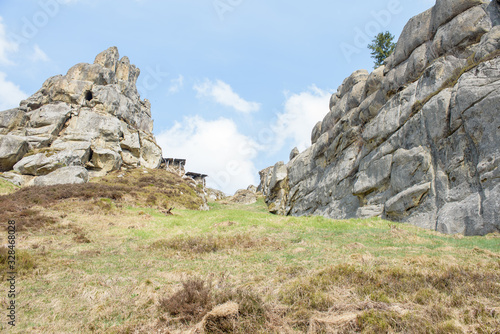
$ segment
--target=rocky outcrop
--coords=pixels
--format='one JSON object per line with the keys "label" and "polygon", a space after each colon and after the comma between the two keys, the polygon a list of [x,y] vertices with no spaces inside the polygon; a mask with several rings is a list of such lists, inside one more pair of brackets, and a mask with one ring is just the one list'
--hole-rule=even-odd
{"label": "rocky outcrop", "polygon": [[464,0],[438,0],[433,8],[411,19],[403,30],[393,54],[387,59],[386,64],[371,72],[357,71],[344,81],[330,101],[330,112],[312,130],[312,146],[296,156],[286,165],[281,162],[262,171],[260,188],[263,192],[271,212],[286,215],[320,215],[339,219],[359,217],[365,218],[378,216],[395,221],[404,222],[446,233],[462,233],[468,235],[482,235],[500,230],[500,120],[498,107],[500,103],[500,5],[498,1]]}
{"label": "rocky outcrop", "polygon": [[60,168],[55,171],[44,176],[38,177],[32,180],[33,185],[40,186],[54,185],[65,184],[79,184],[88,182],[89,176],[87,169],[84,168],[84,167],[73,166],[69,167],[64,167]]}
{"label": "rocky outcrop", "polygon": [[211,188],[205,188],[205,189],[207,200],[214,201],[216,201],[224,199],[227,197],[225,193],[219,190],[218,190]]}
{"label": "rocky outcrop", "polygon": [[255,191],[241,189],[236,192],[233,196],[227,198],[227,201],[233,203],[242,204],[247,205],[255,203],[257,200],[257,196]]}
{"label": "rocky outcrop", "polygon": [[140,72],[126,57],[120,58],[116,47],[112,47],[97,56],[93,64],[80,63],[70,68],[66,75],[60,75],[49,78],[38,92],[20,103],[18,108],[0,112],[0,171],[8,171],[12,169],[21,174],[40,177],[54,172],[60,168],[74,166],[85,167],[91,176],[100,176],[122,167],[131,168],[142,166],[148,168],[157,168],[161,160],[161,150],[152,134],[153,122],[151,118],[150,103],[146,100],[141,100],[136,87],[136,82]]}

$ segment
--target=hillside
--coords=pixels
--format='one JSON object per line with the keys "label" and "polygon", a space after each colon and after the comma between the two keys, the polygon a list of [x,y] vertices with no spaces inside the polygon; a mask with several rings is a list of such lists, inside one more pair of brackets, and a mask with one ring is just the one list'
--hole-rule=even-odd
{"label": "hillside", "polygon": [[[492,333],[500,327],[500,234],[493,234],[483,237],[448,236],[405,224],[394,224],[377,218],[364,220],[332,220],[320,217],[284,217],[269,214],[262,198],[250,205],[210,203],[210,211],[187,210],[198,206],[197,197],[177,199],[175,193],[197,191],[174,176],[167,178],[164,171],[137,171],[122,178],[116,173],[83,185],[25,188],[0,198],[3,212],[14,204],[26,207],[19,215],[18,248],[18,325],[9,333],[375,333]],[[2,274],[0,289],[6,291],[6,249],[2,248],[0,257]],[[164,208],[175,206],[174,215],[165,215]],[[6,231],[0,234],[0,244],[6,244]],[[160,175],[166,184],[155,185]]]}

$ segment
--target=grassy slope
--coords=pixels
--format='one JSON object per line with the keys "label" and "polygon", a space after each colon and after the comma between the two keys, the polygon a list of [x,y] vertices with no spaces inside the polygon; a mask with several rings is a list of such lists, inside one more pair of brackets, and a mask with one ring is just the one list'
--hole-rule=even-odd
{"label": "grassy slope", "polygon": [[[240,315],[236,324],[237,333],[327,333],[336,331],[375,333],[388,332],[435,333],[490,332],[500,327],[500,240],[498,235],[483,237],[446,236],[406,225],[395,225],[379,219],[367,220],[335,221],[317,217],[281,217],[268,214],[262,199],[251,206],[211,204],[211,212],[174,209],[175,216],[165,216],[158,209],[118,204],[109,200],[80,200],[64,199],[39,210],[56,221],[41,228],[18,232],[20,275],[18,282],[18,325],[12,333],[139,333],[162,332],[181,333],[192,327],[211,307],[232,299],[240,304]],[[200,283],[194,287],[185,284],[185,289],[206,290],[209,296],[202,301],[190,300],[196,308],[189,308],[185,299],[175,298],[175,293],[182,290],[182,283],[193,279]],[[6,232],[1,232],[0,244],[6,244]],[[2,278],[0,291],[7,291],[7,285]],[[3,292],[1,298],[3,310],[7,300]],[[5,329],[6,323],[2,316],[0,329]]]}

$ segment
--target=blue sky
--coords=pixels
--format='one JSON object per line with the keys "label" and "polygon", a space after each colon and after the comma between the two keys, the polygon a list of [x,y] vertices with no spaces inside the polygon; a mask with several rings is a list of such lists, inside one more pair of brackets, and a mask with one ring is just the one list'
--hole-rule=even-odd
{"label": "blue sky", "polygon": [[151,100],[155,134],[165,157],[188,158],[188,170],[210,174],[209,185],[229,193],[258,182],[258,171],[281,160],[288,161],[289,152],[296,146],[302,151],[309,145],[312,127],[327,113],[329,97],[348,75],[358,69],[372,70],[373,64],[367,45],[376,33],[388,30],[398,37],[409,18],[431,7],[435,1],[427,0],[340,1],[188,0],[0,0],[0,110],[17,106],[20,100],[36,92],[47,78],[59,74],[65,74],[70,67],[79,62],[92,62],[97,54],[111,46],[118,46],[121,56],[126,56],[142,70],[137,84],[142,97]]}

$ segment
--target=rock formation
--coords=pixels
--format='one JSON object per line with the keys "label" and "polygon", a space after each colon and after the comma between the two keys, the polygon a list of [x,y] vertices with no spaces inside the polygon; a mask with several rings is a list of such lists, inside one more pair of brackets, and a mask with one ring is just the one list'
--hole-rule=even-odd
{"label": "rock formation", "polygon": [[69,182],[84,182],[88,179],[87,170],[90,176],[99,176],[122,167],[131,168],[140,167],[155,168],[159,166],[162,154],[152,134],[153,122],[151,118],[150,103],[146,100],[141,100],[136,87],[136,82],[140,72],[126,57],[120,58],[116,47],[112,47],[97,56],[93,64],[80,63],[69,69],[66,75],[60,75],[49,78],[38,92],[20,103],[20,107],[0,112],[0,172],[12,170],[20,174],[36,177],[32,184],[51,184],[58,178],[63,177]]}
{"label": "rock formation", "polygon": [[291,161],[286,165],[282,162],[262,171],[260,189],[264,193],[271,212],[287,215],[321,215],[338,219],[379,216],[394,221],[405,222],[446,233],[462,233],[468,235],[483,235],[500,229],[500,1],[464,0],[437,0],[434,7],[412,18],[404,28],[393,54],[386,60],[386,64],[370,73],[364,70],[355,72],[344,81],[330,100],[330,112],[312,130],[312,146],[302,153],[291,152]]}

